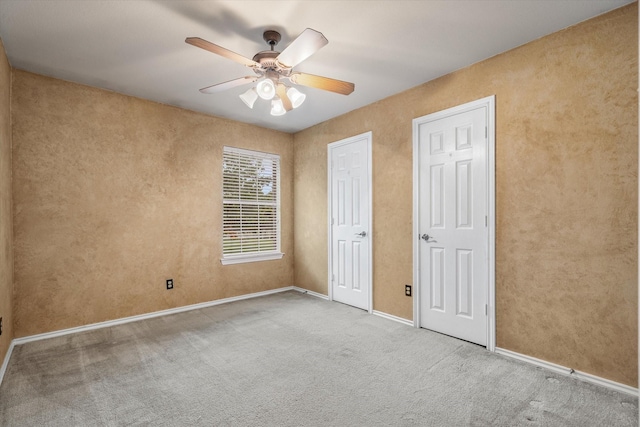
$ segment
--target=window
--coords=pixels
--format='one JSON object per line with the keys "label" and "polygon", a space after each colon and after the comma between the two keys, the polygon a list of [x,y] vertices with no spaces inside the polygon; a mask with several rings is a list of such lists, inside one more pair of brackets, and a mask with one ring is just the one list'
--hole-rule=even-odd
{"label": "window", "polygon": [[223,253],[222,264],[229,264],[265,260],[280,259],[283,255],[280,250],[280,159],[278,155],[227,147],[223,148]]}

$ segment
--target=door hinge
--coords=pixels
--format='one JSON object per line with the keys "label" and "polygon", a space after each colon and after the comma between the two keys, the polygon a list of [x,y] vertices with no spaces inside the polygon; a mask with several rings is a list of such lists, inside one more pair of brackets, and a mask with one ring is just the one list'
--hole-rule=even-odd
{"label": "door hinge", "polygon": [[334,225],[335,221],[334,218],[331,218],[331,225]]}
{"label": "door hinge", "polygon": [[488,227],[488,216],[485,216],[485,227]]}
{"label": "door hinge", "polygon": [[336,281],[335,280],[335,276],[336,275],[332,274],[332,282]]}
{"label": "door hinge", "polygon": [[488,304],[485,304],[485,316],[488,316]]}
{"label": "door hinge", "polygon": [[485,127],[485,138],[488,138],[488,127]]}

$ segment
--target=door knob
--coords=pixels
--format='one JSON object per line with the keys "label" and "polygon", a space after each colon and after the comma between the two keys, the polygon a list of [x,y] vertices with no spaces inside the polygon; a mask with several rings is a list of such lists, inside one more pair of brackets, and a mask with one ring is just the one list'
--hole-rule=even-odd
{"label": "door knob", "polygon": [[420,239],[424,240],[424,241],[429,243],[432,242],[436,242],[436,240],[430,240],[434,237],[427,234],[422,234],[422,236],[420,236]]}
{"label": "door knob", "polygon": [[364,231],[363,231],[359,233],[355,233],[355,236],[364,237],[368,234]]}

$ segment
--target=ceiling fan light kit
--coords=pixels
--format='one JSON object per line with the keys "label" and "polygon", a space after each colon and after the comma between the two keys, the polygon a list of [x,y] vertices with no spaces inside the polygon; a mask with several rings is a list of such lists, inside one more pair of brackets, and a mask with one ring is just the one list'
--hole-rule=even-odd
{"label": "ceiling fan light kit", "polygon": [[200,89],[201,93],[210,94],[242,85],[258,81],[257,85],[238,96],[251,109],[259,97],[265,100],[271,100],[271,115],[280,116],[291,110],[300,106],[307,96],[294,87],[286,86],[283,81],[298,85],[325,90],[340,94],[347,95],[353,92],[355,87],[353,83],[338,80],[299,72],[293,72],[293,68],[327,44],[328,40],[320,32],[307,28],[280,53],[273,49],[281,39],[281,35],[277,31],[268,30],[263,33],[263,38],[270,47],[270,50],[259,52],[250,59],[224,48],[197,37],[189,37],[184,42],[219,55],[251,68],[257,76],[248,76],[210,86]]}

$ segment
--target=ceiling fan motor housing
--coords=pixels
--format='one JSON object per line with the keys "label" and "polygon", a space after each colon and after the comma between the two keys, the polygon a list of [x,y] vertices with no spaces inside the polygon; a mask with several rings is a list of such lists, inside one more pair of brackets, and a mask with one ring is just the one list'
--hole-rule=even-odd
{"label": "ceiling fan motor housing", "polygon": [[276,59],[280,52],[274,51],[263,51],[255,54],[252,60],[260,64],[263,70],[272,69],[277,69]]}
{"label": "ceiling fan motor housing", "polygon": [[[291,73],[292,68],[283,68],[280,63],[277,62],[276,59],[280,53],[276,51],[265,51],[257,53],[252,60],[260,64],[260,68],[254,68],[254,72],[259,75],[266,75],[270,74],[274,77],[281,76],[288,77]],[[277,76],[273,76],[274,73]]]}

